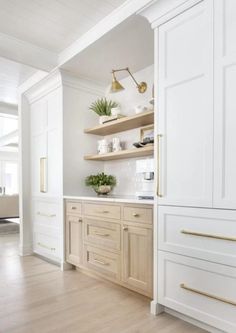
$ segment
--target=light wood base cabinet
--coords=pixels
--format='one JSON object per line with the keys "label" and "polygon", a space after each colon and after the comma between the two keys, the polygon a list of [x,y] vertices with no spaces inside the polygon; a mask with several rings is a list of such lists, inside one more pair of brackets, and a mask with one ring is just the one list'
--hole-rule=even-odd
{"label": "light wood base cabinet", "polygon": [[83,255],[82,248],[82,218],[74,216],[67,216],[66,223],[66,260],[70,263],[74,265],[77,265],[82,264],[83,260],[82,253]]}
{"label": "light wood base cabinet", "polygon": [[136,227],[129,224],[123,226],[122,241],[123,241],[122,248],[122,279],[128,286],[142,290],[146,294],[150,294],[152,290],[152,230],[147,228]]}
{"label": "light wood base cabinet", "polygon": [[[153,209],[151,205],[129,204],[109,204],[105,202],[67,201],[66,206],[66,260],[77,267],[87,271],[91,274],[107,279],[149,297],[152,297],[153,255],[153,242],[152,221]],[[78,209],[71,209],[75,207]]]}

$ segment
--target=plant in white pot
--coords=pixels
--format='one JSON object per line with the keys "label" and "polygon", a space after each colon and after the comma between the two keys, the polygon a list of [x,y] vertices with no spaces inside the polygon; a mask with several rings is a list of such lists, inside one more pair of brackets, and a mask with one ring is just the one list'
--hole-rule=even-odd
{"label": "plant in white pot", "polygon": [[113,101],[109,101],[105,98],[101,98],[92,103],[89,109],[93,111],[98,115],[99,115],[99,123],[102,124],[108,120],[110,120],[109,119],[111,115],[111,109],[114,108],[118,107],[118,105],[117,103]]}
{"label": "plant in white pot", "polygon": [[98,195],[105,195],[109,193],[113,188],[116,184],[116,179],[115,177],[111,175],[107,175],[102,172],[103,173],[99,173],[96,175],[91,175],[87,177],[86,176],[85,182],[86,186],[91,186]]}

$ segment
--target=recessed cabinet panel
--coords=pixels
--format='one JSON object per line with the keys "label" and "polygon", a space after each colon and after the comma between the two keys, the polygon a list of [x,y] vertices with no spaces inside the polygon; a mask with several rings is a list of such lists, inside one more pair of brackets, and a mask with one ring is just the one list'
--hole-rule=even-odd
{"label": "recessed cabinet panel", "polygon": [[236,44],[235,39],[236,19],[236,2],[232,0],[227,0],[221,1],[217,0],[215,3],[215,88],[215,136],[214,140],[215,144],[214,159],[214,207],[219,208],[227,208],[236,209],[236,130],[236,96],[235,92],[236,80]]}
{"label": "recessed cabinet panel", "polygon": [[236,332],[236,268],[216,264],[179,255],[159,251],[158,262],[158,276],[159,280],[158,291],[158,299],[159,303],[191,317],[202,322],[202,321],[226,332],[232,333]]}
{"label": "recessed cabinet panel", "polygon": [[83,260],[83,250],[82,241],[83,223],[81,218],[72,216],[67,216],[66,223],[66,257],[68,262],[72,264],[77,265],[82,264]]}
{"label": "recessed cabinet panel", "polygon": [[206,1],[203,1],[159,27],[159,54],[158,109],[159,113],[158,124],[158,134],[163,134],[159,139],[159,204],[168,205],[199,206],[212,207],[213,133],[213,92],[212,88],[213,78],[212,73],[213,69],[212,62],[213,51],[211,42],[212,34],[212,27],[209,22]]}
{"label": "recessed cabinet panel", "polygon": [[116,223],[109,222],[105,222],[92,219],[84,218],[84,241],[101,247],[113,250],[120,250],[120,225]]}
{"label": "recessed cabinet panel", "polygon": [[151,229],[139,228],[128,225],[123,226],[123,245],[122,280],[128,285],[132,287],[143,291],[147,296],[152,296],[152,254],[153,250],[152,245],[152,233]]}
{"label": "recessed cabinet panel", "polygon": [[84,245],[84,263],[86,267],[91,269],[98,273],[103,275],[113,280],[119,280],[120,278],[120,256],[116,254],[97,248],[88,245]]}
{"label": "recessed cabinet panel", "polygon": [[204,209],[185,207],[175,207],[163,206],[158,208],[158,223],[159,227],[158,232],[158,246],[159,250],[171,252],[215,262],[225,265],[231,265],[236,267],[236,212],[229,210]]}

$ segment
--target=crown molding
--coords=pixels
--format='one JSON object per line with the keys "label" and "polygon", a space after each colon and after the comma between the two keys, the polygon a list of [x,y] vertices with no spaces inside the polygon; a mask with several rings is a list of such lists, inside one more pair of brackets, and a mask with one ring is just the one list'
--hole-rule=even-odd
{"label": "crown molding", "polygon": [[30,105],[37,100],[41,98],[57,88],[65,86],[80,90],[86,91],[88,93],[96,95],[104,95],[105,89],[106,87],[91,80],[84,78],[77,77],[64,70],[59,69],[57,68],[37,82],[27,90],[23,92],[24,95],[27,99]]}
{"label": "crown molding", "polygon": [[33,67],[40,70],[49,71],[56,67],[58,58],[57,54],[45,49],[39,47],[33,44],[27,42],[8,35],[0,32],[0,56],[8,59],[14,61]]}
{"label": "crown molding", "polygon": [[61,52],[58,57],[58,65],[61,66],[73,58],[79,53],[86,49],[90,45],[121,23],[126,19],[132,15],[136,14],[136,12],[140,10],[149,4],[153,2],[153,0],[127,0],[110,14],[100,21],[92,28],[84,34],[78,39],[68,47]]}
{"label": "crown molding", "polygon": [[60,87],[62,83],[61,78],[60,72],[57,68],[50,73],[42,78],[41,80],[37,82],[22,94],[28,99],[29,104],[33,103],[37,100],[41,98],[49,93],[54,90]]}
{"label": "crown molding", "polygon": [[105,91],[106,87],[107,86],[100,83],[94,81],[90,79],[83,77],[76,76],[67,71],[63,70],[60,70],[62,79],[62,82],[63,86],[68,86],[68,87],[84,91],[91,94],[104,96]]}
{"label": "crown molding", "polygon": [[171,0],[165,1],[167,0],[154,0],[154,1],[137,12],[137,14],[142,16],[146,18],[149,22],[151,25],[153,29],[157,27],[165,22],[170,19],[191,7],[196,4],[202,1],[203,0]]}

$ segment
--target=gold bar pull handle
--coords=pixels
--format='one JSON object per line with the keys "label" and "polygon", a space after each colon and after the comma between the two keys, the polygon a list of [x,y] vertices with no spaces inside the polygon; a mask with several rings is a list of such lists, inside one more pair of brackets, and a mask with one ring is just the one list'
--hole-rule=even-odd
{"label": "gold bar pull handle", "polygon": [[187,230],[183,229],[182,231],[181,229],[181,233],[188,235],[190,235],[199,237],[203,237],[216,239],[230,241],[236,241],[236,237],[232,237],[228,236],[220,235],[205,233],[197,232],[189,230]]}
{"label": "gold bar pull handle", "polygon": [[40,192],[42,193],[46,193],[48,189],[47,188],[47,159],[46,157],[42,157],[41,159],[40,157]]}
{"label": "gold bar pull handle", "polygon": [[107,233],[103,233],[97,232],[95,230],[94,234],[101,237],[107,237],[111,235]]}
{"label": "gold bar pull handle", "polygon": [[236,302],[225,298],[221,297],[205,292],[201,291],[197,289],[191,288],[187,286],[183,283],[181,283],[180,286],[180,288],[206,297],[216,300],[232,305],[236,306]]}
{"label": "gold bar pull handle", "polygon": [[161,192],[161,163],[160,146],[160,140],[163,136],[162,134],[158,134],[157,137],[157,168],[158,168],[157,172],[158,176],[157,181],[157,196],[159,197],[163,197],[162,193]]}
{"label": "gold bar pull handle", "polygon": [[109,263],[103,261],[98,259],[94,258],[94,262],[98,262],[97,263],[102,265],[109,266]]}

